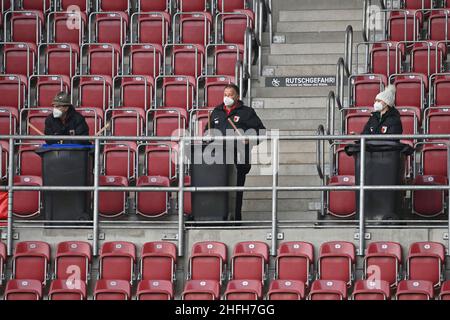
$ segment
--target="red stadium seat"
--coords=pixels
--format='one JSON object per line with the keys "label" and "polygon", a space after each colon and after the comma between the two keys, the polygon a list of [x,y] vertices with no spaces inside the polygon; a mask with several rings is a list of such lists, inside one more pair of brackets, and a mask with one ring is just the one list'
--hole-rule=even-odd
{"label": "red stadium seat", "polygon": [[123,280],[132,283],[134,279],[134,272],[136,257],[136,248],[133,243],[121,241],[116,241],[112,242],[107,242],[103,244],[100,256],[99,279],[114,280]]}
{"label": "red stadium seat", "polygon": [[[123,47],[124,52],[123,57],[128,57],[129,61],[129,69],[128,74],[134,75],[149,76],[155,78],[160,75],[163,52],[161,45],[153,44],[128,44]],[[122,68],[125,75],[125,64]]]}
{"label": "red stadium seat", "polygon": [[20,9],[23,10],[34,10],[43,12],[50,11],[52,7],[52,1],[50,0],[23,0],[20,5]]}
{"label": "red stadium seat", "polygon": [[302,242],[282,242],[278,249],[278,254],[276,260],[276,271],[275,278],[282,280],[293,280],[302,282],[304,284],[309,285],[310,278],[312,274],[314,262],[314,249],[312,243]]}
{"label": "red stadium seat", "polygon": [[45,19],[43,13],[38,11],[10,11],[5,14],[5,22],[9,25],[11,32],[8,37],[4,38],[9,40],[7,41],[14,42],[18,42],[31,44],[36,45],[40,43],[42,35],[42,31]]}
{"label": "red stadium seat", "polygon": [[86,284],[83,282],[78,282],[75,284],[69,280],[54,280],[51,284],[48,296],[49,300],[56,300],[54,301],[63,300],[86,300],[87,294]]}
{"label": "red stadium seat", "polygon": [[[99,215],[106,218],[112,218],[120,216],[126,213],[127,205],[127,192],[123,191],[100,191],[99,194],[99,206],[98,204]],[[128,180],[126,177],[118,176],[99,176],[99,186],[116,187],[128,187]]]}
{"label": "red stadium seat", "polygon": [[390,287],[388,282],[381,280],[359,280],[355,282],[354,289],[352,295],[352,300],[390,300],[391,296]]}
{"label": "red stadium seat", "polygon": [[[89,30],[89,37],[90,43],[98,42],[99,43],[106,43],[121,46],[125,43],[127,34],[129,19],[127,14],[123,12],[106,12],[104,13],[92,13],[89,17],[89,24],[91,27]],[[115,1],[110,1],[111,4]]]}
{"label": "red stadium seat", "polygon": [[418,37],[420,33],[422,27],[422,23],[423,17],[421,11],[391,11],[388,23],[388,28],[389,40],[394,41],[415,41]]}
{"label": "red stadium seat", "polygon": [[[171,57],[172,65],[172,70],[174,75],[179,75],[192,77],[196,78],[202,74],[205,56],[204,48],[201,45],[180,44],[176,45],[166,45],[165,49],[172,48],[172,53]],[[164,53],[167,59],[167,52]]]}
{"label": "red stadium seat", "polygon": [[359,107],[368,107],[373,105],[375,100],[376,95],[383,90],[387,83],[386,76],[379,74],[374,74],[370,75],[360,75],[352,76],[350,81],[351,85],[351,99],[350,106]]}
{"label": "red stadium seat", "polygon": [[355,247],[353,243],[341,241],[336,241],[334,242],[326,242],[321,245],[318,261],[318,276],[320,280],[338,280],[345,281],[350,286],[354,277],[355,261]]}
{"label": "red stadium seat", "polygon": [[427,122],[428,134],[446,134],[450,133],[450,107],[434,107],[427,110],[429,111],[426,117]]}
{"label": "red stadium seat", "polygon": [[[69,92],[70,84],[70,79],[66,76],[52,75],[48,76],[44,75],[32,75],[29,80],[29,108],[36,107],[52,107],[52,103],[54,98],[58,93],[62,91]],[[34,96],[34,99],[31,98]]]}
{"label": "red stadium seat", "polygon": [[447,46],[443,43],[438,43],[434,41],[415,42],[412,48],[411,55],[411,72],[415,73],[419,73],[424,75],[428,77],[433,74],[441,72],[442,66],[447,55]]}
{"label": "red stadium seat", "polygon": [[225,243],[210,241],[196,242],[192,248],[189,263],[189,279],[196,280],[213,280],[219,283],[221,283],[224,276],[227,260],[227,249]]}
{"label": "red stadium seat", "polygon": [[352,108],[345,118],[346,134],[358,134],[362,133],[367,122],[370,117],[373,110],[371,107],[371,109],[367,108]]}
{"label": "red stadium seat", "polygon": [[16,109],[20,109],[24,107],[26,98],[25,99],[25,94],[27,87],[28,83],[27,79],[23,76],[10,74],[12,75],[0,75],[0,95],[2,98],[2,107],[12,107]]}
{"label": "red stadium seat", "polygon": [[[0,45],[3,56],[4,64],[4,73],[11,77],[10,75],[18,75],[26,78],[21,78],[21,82],[28,83],[27,78],[34,73],[35,67],[35,58],[37,54],[37,49],[35,44],[29,43],[5,43]],[[18,81],[14,79],[16,83]]]}
{"label": "red stadium seat", "polygon": [[135,166],[137,154],[137,148],[136,143],[132,142],[122,142],[120,143],[116,143],[106,144],[103,154],[104,154],[104,169],[105,175],[110,176],[119,176],[129,178],[127,180],[134,179],[136,175],[135,171]]}
{"label": "red stadium seat", "polygon": [[138,7],[138,12],[143,12],[162,11],[169,11],[168,1],[166,0],[139,0],[137,1]]}
{"label": "red stadium seat", "polygon": [[43,142],[38,141],[34,141],[29,143],[24,143],[19,145],[18,156],[18,166],[19,174],[23,176],[33,176],[42,177],[42,159],[35,151],[42,146]]}
{"label": "red stadium seat", "polygon": [[450,281],[447,281],[442,284],[442,285],[439,297],[439,300],[443,300],[446,301],[450,300]]}
{"label": "red stadium seat", "polygon": [[366,250],[364,262],[364,278],[370,282],[377,281],[383,281],[387,282],[389,286],[396,286],[400,277],[402,262],[402,249],[400,244],[395,242],[371,242]]}
{"label": "red stadium seat", "polygon": [[[13,197],[13,213],[16,217],[23,218],[31,218],[35,217],[39,215],[41,211],[41,191],[15,191]],[[43,185],[41,177],[33,176],[14,176],[14,186],[30,186],[34,187]]]}
{"label": "red stadium seat", "polygon": [[98,108],[102,110],[108,109],[111,103],[110,99],[112,87],[112,82],[110,78],[106,76],[77,76],[73,77],[72,82],[72,89],[73,99],[74,105],[84,108],[84,107],[91,108]]}
{"label": "red stadium seat", "polygon": [[[342,218],[346,217],[350,217],[356,214],[356,195],[354,191],[328,191],[328,213],[331,215]],[[355,176],[332,176],[328,185],[331,186],[355,186]]]}
{"label": "red stadium seat", "polygon": [[171,282],[175,280],[176,265],[177,257],[177,249],[175,244],[168,242],[159,241],[157,242],[148,242],[143,245],[141,253],[140,274],[140,278],[145,281],[161,280]]}
{"label": "red stadium seat", "polygon": [[226,45],[214,45],[214,74],[224,76],[236,77],[236,63],[239,61],[243,61],[244,48],[237,45],[230,44]]}
{"label": "red stadium seat", "polygon": [[[45,121],[48,116],[52,114],[52,109],[50,108],[33,108],[28,110],[28,114],[27,119],[26,126],[25,130],[28,135],[34,135],[32,136],[41,135],[34,128],[35,128],[41,131],[39,132],[44,132],[45,130]],[[22,109],[21,118],[21,120],[24,114],[24,113],[27,109]],[[33,128],[28,126],[29,123],[35,127]]]}
{"label": "red stadium seat", "polygon": [[256,241],[250,241],[248,242],[240,242],[235,245],[232,258],[231,259],[231,278],[234,280],[257,280],[263,283],[266,277],[266,269],[269,257],[269,249],[267,243]]}
{"label": "red stadium seat", "polygon": [[425,144],[422,151],[422,159],[423,171],[424,175],[444,176],[445,178],[447,175],[447,158],[448,148],[445,143],[432,143],[428,144]]}
{"label": "red stadium seat", "polygon": [[434,292],[433,283],[429,281],[423,280],[404,280],[399,283],[396,295],[397,300],[430,300],[434,299]]}
{"label": "red stadium seat", "polygon": [[130,6],[131,4],[129,0],[100,0],[98,1],[99,9],[102,11],[122,11],[127,12],[131,10]]}
{"label": "red stadium seat", "polygon": [[[180,136],[184,135],[186,129],[188,124],[187,113],[186,109],[176,108],[163,108],[161,109],[156,109],[148,111],[147,117],[152,117],[153,131],[153,136],[165,137]],[[149,124],[151,120],[147,120],[147,124]]]}
{"label": "red stadium seat", "polygon": [[392,76],[396,89],[396,93],[395,104],[397,108],[406,107],[413,107],[418,109],[419,111],[424,109],[424,104],[426,97],[426,92],[428,92],[428,79],[421,74],[404,74]]}
{"label": "red stadium seat", "polygon": [[403,44],[397,42],[391,41],[386,42],[374,43],[370,52],[371,62],[371,72],[375,74],[380,74],[384,75],[388,77],[392,74],[400,73],[401,67],[401,63],[405,58],[405,49]]}
{"label": "red stadium seat", "polygon": [[104,116],[103,111],[101,108],[97,108],[93,107],[95,108],[78,108],[77,111],[78,112],[84,117],[89,128],[89,135],[93,136],[95,135],[102,129],[104,121]]}
{"label": "red stadium seat", "polygon": [[41,300],[43,296],[42,285],[40,281],[36,280],[18,280],[12,279],[14,280],[9,280],[6,286],[4,296],[4,300]]}
{"label": "red stadium seat", "polygon": [[152,105],[153,99],[154,81],[152,77],[146,76],[119,76],[114,79],[114,92],[118,91],[120,92],[118,105],[114,106],[117,108],[119,107],[132,108],[140,108],[144,110],[149,109]]}
{"label": "red stadium seat", "polygon": [[407,260],[407,280],[426,280],[431,282],[435,286],[440,286],[443,267],[445,264],[445,248],[441,243],[433,242],[418,242],[411,244]]}
{"label": "red stadium seat", "polygon": [[261,281],[257,280],[232,280],[228,282],[226,290],[224,294],[224,300],[261,300],[263,295],[262,290],[262,285]]}
{"label": "red stadium seat", "polygon": [[5,278],[6,263],[7,257],[7,253],[6,246],[4,243],[0,242],[0,286],[3,286],[3,282]]}
{"label": "red stadium seat", "polygon": [[430,77],[432,97],[432,99],[430,102],[430,106],[434,107],[435,106],[439,107],[440,106],[450,106],[450,74],[435,74]]}
{"label": "red stadium seat", "polygon": [[217,5],[216,8],[217,8],[219,12],[233,12],[233,11],[246,8],[246,0],[215,0]]}
{"label": "red stadium seat", "polygon": [[[208,12],[196,12],[194,13],[181,13],[174,16],[174,21],[178,21],[176,20],[179,19],[179,24],[175,24],[178,28],[179,38],[177,42],[187,44],[194,44],[202,46],[206,46],[210,41],[210,35],[212,23],[212,15]],[[189,10],[184,12],[190,12]]]}
{"label": "red stadium seat", "polygon": [[20,242],[16,244],[13,260],[13,273],[12,278],[19,280],[36,280],[45,285],[47,280],[50,261],[50,247],[48,243],[37,241],[27,241],[23,242]]}
{"label": "red stadium seat", "polygon": [[94,296],[94,300],[131,300],[131,286],[129,282],[124,280],[97,280],[95,287]]}
{"label": "red stadium seat", "polygon": [[194,135],[199,136],[203,136],[205,132],[205,130],[210,129],[208,125],[213,108],[208,108],[210,109],[195,109],[191,110],[190,115],[190,126],[191,134]]}
{"label": "red stadium seat", "polygon": [[[136,196],[136,201],[137,207],[136,211],[139,215],[150,218],[154,218],[162,216],[168,213],[168,209],[169,193],[161,191],[159,192],[138,192]],[[141,187],[170,187],[170,181],[167,177],[157,176],[143,176],[138,179],[136,186]]]}
{"label": "red stadium seat", "polygon": [[449,14],[449,10],[440,10],[431,12],[429,20],[428,35],[428,39],[432,40],[437,41],[449,40],[448,35],[448,31],[450,28],[450,23],[448,19]]}
{"label": "red stadium seat", "polygon": [[[445,212],[445,190],[415,190],[413,192],[412,199],[413,213],[423,217],[433,217],[441,215]],[[447,177],[443,176],[423,175],[415,177],[414,184],[419,186],[424,185],[432,186],[433,185],[440,186],[444,185],[448,185],[448,181]]]}
{"label": "red stadium seat", "polygon": [[110,78],[114,78],[118,73],[119,69],[120,57],[120,49],[117,45],[113,44],[83,44],[81,48],[81,55],[87,57],[87,70],[82,70],[81,74],[83,75],[87,74],[94,75],[98,75]]}
{"label": "red stadium seat", "polygon": [[9,154],[9,142],[4,141],[0,140],[0,180],[6,179],[8,175]]}
{"label": "red stadium seat", "polygon": [[183,76],[166,76],[160,77],[163,81],[162,80],[163,97],[162,101],[156,103],[157,108],[161,106],[169,108],[180,108],[188,110],[192,108],[194,100],[195,94],[196,83],[195,78],[191,77]]}
{"label": "red stadium seat", "polygon": [[60,0],[60,6],[63,11],[66,11],[72,9],[76,6],[78,10],[82,12],[86,12],[90,10],[88,1],[84,0]]}
{"label": "red stadium seat", "polygon": [[[186,216],[190,216],[192,213],[192,197],[190,192],[184,192],[184,213]],[[191,180],[192,182],[191,176],[185,176],[184,179],[184,187],[191,187]]]}
{"label": "red stadium seat", "polygon": [[[81,11],[70,11],[66,12],[52,12],[48,14],[47,34],[47,38],[49,43],[65,43],[74,45],[79,46],[83,43],[84,39],[84,33],[86,26],[87,21],[86,14]],[[83,1],[86,5],[86,1],[80,0]]]}
{"label": "red stadium seat", "polygon": [[40,45],[40,64],[41,68],[44,68],[44,73],[52,75],[62,75],[67,76],[70,80],[77,71],[78,67],[79,55],[79,49],[78,45],[60,44],[49,44],[45,45]]}
{"label": "red stadium seat", "polygon": [[207,11],[208,7],[208,2],[204,0],[177,0],[178,7],[181,13],[182,12],[196,12]]}
{"label": "red stadium seat", "polygon": [[182,294],[182,300],[219,300],[220,296],[220,291],[219,282],[212,280],[190,280],[186,282],[184,290]]}
{"label": "red stadium seat", "polygon": [[73,286],[78,285],[78,282],[88,283],[91,266],[92,256],[91,246],[88,242],[75,241],[69,241],[58,243],[55,261],[55,278],[61,280],[68,280]]}
{"label": "red stadium seat", "polygon": [[305,285],[303,282],[294,280],[273,280],[270,285],[270,287],[267,296],[267,300],[303,300],[305,297]]}
{"label": "red stadium seat", "polygon": [[145,121],[146,115],[144,110],[140,108],[123,108],[111,109],[107,110],[105,114],[107,119],[110,114],[111,116],[111,128],[112,135],[117,136],[131,136],[135,137],[144,135]]}
{"label": "red stadium seat", "polygon": [[176,161],[177,163],[176,154],[177,154],[176,150],[175,145],[169,142],[162,142],[160,143],[153,143],[143,144],[138,147],[145,147],[144,153],[145,155],[145,166],[143,171],[144,175],[151,176],[161,176],[166,177],[172,180],[177,176],[176,167]]}
{"label": "red stadium seat", "polygon": [[336,167],[336,171],[337,175],[342,176],[354,176],[355,174],[355,162],[353,157],[347,155],[345,151],[345,145],[338,144],[338,147],[335,153],[337,169]]}
{"label": "red stadium seat", "polygon": [[432,9],[433,7],[432,0],[404,0],[404,5],[405,9],[410,9],[414,10],[423,9]]}
{"label": "red stadium seat", "polygon": [[345,281],[333,280],[317,280],[313,282],[309,296],[308,300],[347,300],[347,287]]}
{"label": "red stadium seat", "polygon": [[6,107],[0,106],[0,135],[12,135],[17,134],[18,130],[18,126],[19,116],[18,110],[14,107]]}
{"label": "red stadium seat", "polygon": [[139,282],[136,295],[136,300],[171,300],[174,298],[173,285],[171,281],[161,280],[144,280]]}
{"label": "red stadium seat", "polygon": [[223,28],[221,29],[222,35],[222,39],[223,43],[245,45],[245,33],[248,28],[253,29],[254,21],[254,13],[249,10],[236,10],[231,13],[220,13],[215,17],[220,21],[219,25]]}
{"label": "red stadium seat", "polygon": [[164,12],[156,12],[140,11],[132,15],[131,25],[132,33],[134,29],[137,29],[137,38],[131,42],[135,43],[158,45],[163,46],[169,42],[169,31],[171,23],[171,17],[168,13]]}
{"label": "red stadium seat", "polygon": [[200,95],[200,87],[203,86],[203,94],[201,104],[199,101],[199,97],[197,97],[197,107],[206,108],[210,109],[218,106],[223,103],[223,95],[224,89],[227,85],[232,83],[233,81],[231,77],[219,76],[203,76],[198,78],[198,82],[197,89],[199,93],[198,96]]}

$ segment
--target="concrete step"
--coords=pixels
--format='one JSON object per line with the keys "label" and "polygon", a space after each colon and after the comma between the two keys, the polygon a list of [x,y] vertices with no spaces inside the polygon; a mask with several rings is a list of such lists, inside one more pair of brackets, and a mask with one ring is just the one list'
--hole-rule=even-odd
{"label": "concrete step", "polygon": [[271,47],[271,54],[274,55],[278,54],[280,55],[297,54],[295,55],[312,54],[342,54],[344,51],[344,41],[340,42],[330,43],[313,43],[291,44],[273,44]]}
{"label": "concrete step", "polygon": [[[304,199],[291,199],[288,201],[278,201],[278,210],[282,211],[301,212],[305,212],[309,210],[309,201]],[[272,202],[273,201],[261,199],[257,201],[243,201],[243,210],[248,211],[264,211],[268,209],[266,208],[271,208]]]}
{"label": "concrete step", "polygon": [[336,63],[332,64],[308,65],[300,65],[278,66],[266,66],[266,68],[274,68],[274,76],[287,76],[310,75],[328,75],[336,73]]}
{"label": "concrete step", "polygon": [[[289,192],[281,191],[283,192],[278,192],[278,198],[283,200],[296,199],[315,199],[320,197],[320,192],[300,191],[293,191]],[[255,199],[253,200],[262,199],[272,199],[272,193],[270,192],[245,192],[244,195],[244,199]]]}
{"label": "concrete step", "polygon": [[[307,186],[320,186],[321,182],[318,176],[316,177],[296,175],[291,175],[287,176],[279,175],[279,186],[300,186],[298,185]],[[246,186],[263,186],[268,187],[272,186],[272,176],[253,176],[249,175],[246,180]]]}
{"label": "concrete step", "polygon": [[362,31],[363,29],[362,19],[360,20],[355,16],[353,20],[339,21],[312,21],[290,22],[277,22],[276,32],[287,32],[285,33],[294,32],[316,32],[320,31],[324,32],[341,31],[345,31],[348,25],[352,25],[354,31]]}
{"label": "concrete step", "polygon": [[273,1],[273,5],[275,9],[280,11],[287,10],[310,10],[331,9],[335,10],[363,8],[363,1],[359,0],[283,0],[281,1]]}
{"label": "concrete step", "polygon": [[[291,211],[278,211],[278,220],[317,220],[317,213],[312,211],[307,212]],[[271,221],[272,217],[272,213],[268,211],[259,211],[253,212],[247,211],[249,212],[243,212],[243,220],[260,220]]]}
{"label": "concrete step", "polygon": [[341,21],[362,20],[363,10],[359,9],[337,9],[333,10],[313,10],[291,11],[280,11],[279,16],[279,22],[294,22],[309,21],[313,22],[336,21]]}
{"label": "concrete step", "polygon": [[322,97],[304,97],[300,98],[267,98],[259,99],[255,98],[252,102],[252,107],[258,111],[262,109],[296,109],[301,107],[308,108],[318,108],[323,109],[326,105],[326,98]]}
{"label": "concrete step", "polygon": [[[275,36],[284,36],[286,43],[327,43],[331,42],[331,43],[335,42],[340,39],[345,40],[345,30],[343,31],[321,32],[297,32],[299,33],[289,32],[283,33],[279,32],[275,33]],[[363,37],[362,32],[358,31],[354,31],[353,35],[354,43],[363,42]]]}
{"label": "concrete step", "polygon": [[[267,64],[272,66],[273,65],[281,66],[286,65],[323,65],[321,64],[329,65],[333,64],[336,65],[339,58],[343,56],[344,52],[342,48],[342,52],[332,53],[324,52],[316,54],[299,54],[293,53],[287,54],[280,53],[268,55],[267,60]],[[359,54],[359,60],[364,62],[364,54]],[[354,54],[353,60],[356,64],[356,54]]]}
{"label": "concrete step", "polygon": [[[313,176],[317,176],[317,172],[315,164],[291,164],[289,165],[283,164],[279,166],[279,175],[294,175]],[[256,165],[252,167],[252,174],[257,175],[267,174],[271,174],[272,172],[271,166],[264,166]]]}
{"label": "concrete step", "polygon": [[326,115],[326,111],[325,108],[319,109],[321,108],[308,109],[310,108],[298,108],[296,109],[262,109],[258,111],[258,115],[259,115],[261,119],[268,120],[304,120],[321,119],[325,119]]}
{"label": "concrete step", "polygon": [[334,90],[334,87],[319,87],[299,88],[289,87],[277,88],[273,88],[257,87],[252,89],[252,97],[259,98],[278,98],[278,97],[282,98],[305,97],[318,97],[322,98],[327,97],[330,90]]}
{"label": "concrete step", "polygon": [[317,130],[318,126],[325,123],[326,122],[322,119],[312,119],[308,120],[268,120],[264,121],[266,128],[271,129],[278,129],[282,128],[286,130],[300,130],[298,129],[307,130]]}

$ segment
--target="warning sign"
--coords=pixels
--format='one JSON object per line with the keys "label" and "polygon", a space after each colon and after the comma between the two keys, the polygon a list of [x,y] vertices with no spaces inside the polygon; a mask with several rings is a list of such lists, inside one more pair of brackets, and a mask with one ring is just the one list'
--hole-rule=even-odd
{"label": "warning sign", "polygon": [[336,76],[297,76],[295,77],[266,77],[266,87],[320,87],[335,86],[336,82]]}

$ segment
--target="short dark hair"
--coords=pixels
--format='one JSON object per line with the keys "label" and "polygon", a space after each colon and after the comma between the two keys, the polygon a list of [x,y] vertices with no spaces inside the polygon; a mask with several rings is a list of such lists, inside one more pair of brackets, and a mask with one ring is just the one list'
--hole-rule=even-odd
{"label": "short dark hair", "polygon": [[240,93],[240,90],[238,86],[232,83],[231,83],[227,85],[226,85],[224,89],[224,90],[227,89],[232,89],[236,92],[239,97]]}

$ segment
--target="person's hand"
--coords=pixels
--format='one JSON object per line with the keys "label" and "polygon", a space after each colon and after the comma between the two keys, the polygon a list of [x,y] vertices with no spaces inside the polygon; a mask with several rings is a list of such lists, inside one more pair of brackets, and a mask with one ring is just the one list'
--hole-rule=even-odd
{"label": "person's hand", "polygon": [[246,145],[250,144],[249,143],[249,139],[245,139],[244,141],[243,139],[243,143]]}

